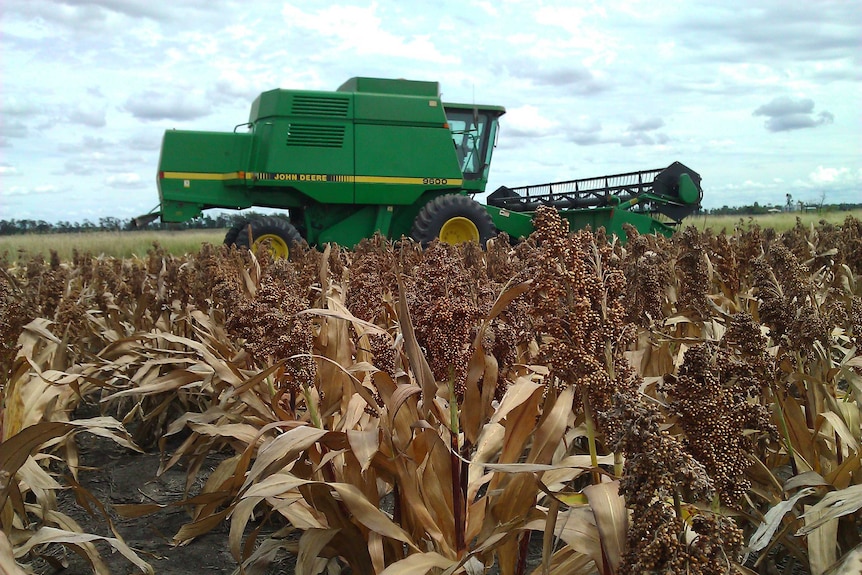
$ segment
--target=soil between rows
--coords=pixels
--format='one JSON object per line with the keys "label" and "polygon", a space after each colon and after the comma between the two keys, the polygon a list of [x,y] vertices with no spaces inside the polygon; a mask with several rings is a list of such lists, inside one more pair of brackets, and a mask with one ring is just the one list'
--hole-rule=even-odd
{"label": "soil between rows", "polygon": [[[174,504],[186,498],[184,493],[187,471],[184,460],[157,477],[160,460],[159,453],[136,453],[118,445],[114,441],[80,432],[76,437],[80,454],[79,481],[107,510],[115,528],[127,544],[152,566],[157,574],[172,575],[199,573],[228,574],[236,571],[237,563],[228,548],[229,521],[223,522],[204,535],[183,546],[172,545],[172,539],[182,525],[191,520],[189,512],[181,506],[168,506],[155,513],[133,518],[120,517],[113,509],[113,505],[150,503]],[[58,493],[58,510],[74,518],[84,532],[109,537],[113,536],[104,515],[94,507],[92,515],[76,501],[72,489]],[[96,546],[112,574],[141,573],[137,568],[105,542],[95,542]],[[74,553],[56,545],[53,554],[69,566],[58,572],[64,575],[82,575],[94,572],[88,562]],[[208,456],[197,475],[190,495],[197,493],[223,456],[215,453]],[[293,574],[295,560],[286,553],[272,564],[267,574]],[[58,573],[47,561],[38,561],[33,566],[39,574]]]}
{"label": "soil between rows", "polygon": [[[151,503],[168,504],[183,501],[188,468],[182,460],[157,478],[160,460],[160,453],[135,453],[108,439],[81,432],[76,437],[80,456],[79,482],[107,509],[115,528],[127,544],[152,566],[157,575],[184,575],[197,573],[232,574],[239,567],[228,548],[229,520],[224,521],[208,533],[183,546],[172,545],[172,538],[191,517],[185,508],[169,506],[153,514],[132,518],[120,517],[113,509],[113,505]],[[72,489],[58,493],[59,510],[73,518],[85,533],[113,537],[105,517],[97,510],[91,515],[76,501]],[[55,545],[51,554],[68,566],[59,571],[45,560],[34,561],[33,566],[39,575],[89,575],[94,572],[88,562],[73,552]],[[96,546],[112,575],[141,573],[137,568],[105,542],[96,542]],[[281,551],[268,569],[256,575],[293,575],[297,558]],[[214,452],[205,461],[198,473],[190,494],[195,495],[224,456]],[[541,533],[531,538],[527,573],[531,572],[541,561]],[[494,574],[499,572],[495,565],[489,573]],[[258,526],[252,522],[246,532]],[[265,538],[266,530],[257,539]]]}

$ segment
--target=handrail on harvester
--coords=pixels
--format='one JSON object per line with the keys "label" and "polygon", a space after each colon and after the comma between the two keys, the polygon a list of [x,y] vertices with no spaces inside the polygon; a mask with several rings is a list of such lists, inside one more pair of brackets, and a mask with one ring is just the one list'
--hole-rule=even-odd
{"label": "handrail on harvester", "polygon": [[502,186],[487,197],[487,203],[492,206],[517,212],[535,211],[539,206],[546,205],[562,210],[577,210],[610,206],[622,209],[630,209],[637,205],[642,211],[663,214],[678,222],[698,209],[703,195],[700,175],[679,162],[676,162],[665,168],[511,188]]}

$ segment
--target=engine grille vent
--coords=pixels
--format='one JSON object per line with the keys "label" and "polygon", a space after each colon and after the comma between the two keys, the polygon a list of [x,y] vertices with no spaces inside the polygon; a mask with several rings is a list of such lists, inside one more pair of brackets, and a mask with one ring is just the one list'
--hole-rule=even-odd
{"label": "engine grille vent", "polygon": [[349,104],[349,100],[345,98],[322,97],[316,96],[294,96],[292,106],[292,114],[302,116],[328,117],[335,118],[347,118]]}
{"label": "engine grille vent", "polygon": [[286,144],[290,146],[315,147],[338,148],[342,147],[344,138],[345,130],[344,126],[317,125],[311,124],[298,124],[294,123],[289,126]]}

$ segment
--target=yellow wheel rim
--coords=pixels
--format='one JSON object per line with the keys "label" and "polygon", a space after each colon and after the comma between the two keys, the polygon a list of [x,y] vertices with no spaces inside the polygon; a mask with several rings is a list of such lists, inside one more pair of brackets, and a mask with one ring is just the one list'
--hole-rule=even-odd
{"label": "yellow wheel rim", "polygon": [[445,243],[455,245],[468,242],[480,243],[480,235],[477,227],[470,219],[463,217],[455,217],[446,221],[441,228],[439,236],[440,240]]}
{"label": "yellow wheel rim", "polygon": [[253,247],[255,251],[262,248],[268,250],[269,254],[276,258],[289,258],[289,248],[284,239],[277,235],[273,234],[263,234],[254,240]]}

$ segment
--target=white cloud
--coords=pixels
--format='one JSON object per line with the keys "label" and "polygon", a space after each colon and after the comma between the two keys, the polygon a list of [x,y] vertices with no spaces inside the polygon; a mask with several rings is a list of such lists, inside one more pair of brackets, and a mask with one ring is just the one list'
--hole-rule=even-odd
{"label": "white cloud", "polygon": [[133,135],[125,141],[125,144],[129,150],[140,151],[158,151],[160,148],[162,136],[162,132],[156,132],[144,133],[140,132]]}
{"label": "white cloud", "polygon": [[548,136],[557,134],[558,123],[543,116],[539,110],[534,106],[530,105],[527,105],[509,110],[506,115],[505,133],[520,137],[528,137],[532,138]]}
{"label": "white cloud", "polygon": [[[456,56],[444,55],[433,41],[433,31],[411,35],[395,34],[384,28],[382,18],[378,14],[378,6],[376,2],[367,7],[337,5],[323,8],[313,12],[308,12],[287,3],[281,11],[288,29],[295,26],[307,32],[312,32],[327,40],[327,44],[338,53],[347,52],[362,56],[382,56],[399,59],[410,59],[440,63],[457,64],[459,60]],[[320,56],[312,58],[319,61]]]}
{"label": "white cloud", "polygon": [[0,104],[0,111],[4,116],[31,117],[41,113],[40,109],[31,98],[27,98],[23,96],[19,96],[14,94],[9,94],[5,96]]}
{"label": "white cloud", "polygon": [[566,126],[565,132],[566,138],[569,141],[582,146],[599,144],[604,141],[602,134],[603,128],[601,122],[596,118],[583,115],[574,119],[570,124]]}
{"label": "white cloud", "polygon": [[857,170],[855,173],[846,167],[836,168],[830,167],[818,166],[816,170],[809,175],[810,181],[815,184],[822,184],[840,182],[849,182],[862,183],[862,170]]}
{"label": "white cloud", "polygon": [[0,188],[0,194],[7,196],[29,196],[50,194],[58,192],[59,190],[57,186],[48,184],[41,184],[43,185],[27,186],[20,186],[18,185]]}
{"label": "white cloud", "polygon": [[29,128],[24,122],[7,117],[2,120],[3,136],[7,138],[25,138],[29,133]]}
{"label": "white cloud", "polygon": [[664,120],[658,117],[654,117],[635,121],[629,124],[628,131],[631,132],[645,132],[657,130],[665,125]]}
{"label": "white cloud", "polygon": [[484,11],[488,15],[492,17],[497,17],[500,13],[496,6],[492,3],[487,1],[480,1],[475,4]]}
{"label": "white cloud", "polygon": [[584,5],[555,5],[542,5],[535,12],[535,21],[540,24],[551,26],[558,26],[563,28],[572,34],[576,34],[582,32],[586,26],[588,20],[591,16],[602,15],[606,14],[601,7],[595,5],[588,7]]}
{"label": "white cloud", "polygon": [[219,44],[218,39],[212,36],[199,33],[193,33],[189,35],[188,42],[188,48],[189,52],[197,56],[206,57],[211,57],[219,52]]}
{"label": "white cloud", "polygon": [[543,52],[562,58],[574,58],[579,62],[588,66],[605,65],[612,64],[618,57],[618,51],[621,45],[621,40],[615,32],[605,24],[607,12],[600,4],[582,5],[563,4],[565,5],[547,5],[539,7],[534,14],[535,22],[544,27],[559,27],[566,33],[558,37],[553,34],[543,45]]}
{"label": "white cloud", "polygon": [[98,128],[106,126],[106,116],[107,106],[103,105],[99,106],[81,105],[68,112],[67,119],[70,123]]}
{"label": "white cloud", "polygon": [[200,91],[189,92],[181,88],[166,93],[157,89],[148,89],[128,97],[122,109],[140,120],[149,121],[169,119],[178,121],[193,120],[211,114],[211,107]]}
{"label": "white cloud", "polygon": [[787,78],[782,72],[769,65],[754,63],[730,63],[718,65],[719,80],[726,84],[739,85],[750,87],[758,87],[779,86],[786,82]]}
{"label": "white cloud", "polygon": [[834,119],[833,114],[827,111],[822,111],[814,115],[814,100],[807,98],[794,99],[786,96],[780,96],[759,107],[754,111],[753,116],[764,116],[768,118],[764,126],[771,132],[780,132],[814,127],[833,123]]}
{"label": "white cloud", "polygon": [[105,184],[113,188],[117,188],[121,189],[128,188],[136,188],[142,186],[142,178],[136,173],[121,173],[109,176],[105,180]]}

